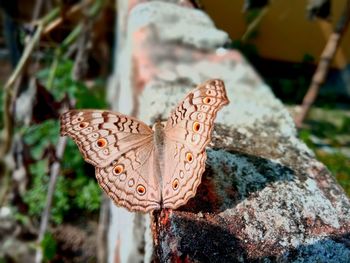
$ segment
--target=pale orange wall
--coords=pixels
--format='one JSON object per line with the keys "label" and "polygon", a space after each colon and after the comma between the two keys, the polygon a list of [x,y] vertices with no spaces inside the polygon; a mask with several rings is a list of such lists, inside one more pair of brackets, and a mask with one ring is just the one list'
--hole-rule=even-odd
{"label": "pale orange wall", "polygon": [[[317,61],[326,43],[327,38],[332,31],[332,24],[318,20],[311,21],[306,18],[306,0],[272,0],[268,10],[266,14],[263,18],[258,28],[258,36],[254,39],[249,40],[249,43],[254,44],[257,48],[261,56],[268,58],[296,62],[301,62],[305,54],[311,54]],[[242,9],[243,5],[243,0],[200,0],[205,10],[212,18],[218,27],[229,33],[232,39],[236,40],[241,38],[247,27]],[[350,63],[350,28],[349,28],[336,55],[333,67],[341,68]],[[335,24],[338,20],[346,1],[347,0],[332,0],[332,14],[331,23]]]}

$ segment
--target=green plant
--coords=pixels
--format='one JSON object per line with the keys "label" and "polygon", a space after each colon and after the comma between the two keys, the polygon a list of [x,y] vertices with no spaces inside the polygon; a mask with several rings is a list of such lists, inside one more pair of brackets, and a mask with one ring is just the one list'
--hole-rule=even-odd
{"label": "green plant", "polygon": [[[58,224],[63,222],[66,215],[78,209],[89,213],[98,211],[100,204],[100,198],[101,192],[93,175],[93,170],[89,170],[78,151],[78,149],[72,140],[68,140],[61,165],[61,173],[57,180],[51,212],[51,218],[53,222]],[[59,124],[58,120],[47,120],[42,123],[33,125],[28,128],[23,128],[21,131],[24,141],[30,148],[30,153],[34,161],[29,167],[31,178],[31,183],[30,187],[23,197],[29,208],[29,215],[39,217],[45,206],[49,180],[50,160],[54,158],[53,153],[59,137]],[[61,59],[57,65],[52,92],[56,100],[61,100],[67,94],[76,101],[77,108],[101,108],[105,107],[104,96],[102,85],[88,88],[81,82],[76,81],[72,79],[71,74],[73,65],[72,61],[65,59]],[[48,69],[44,69],[37,74],[41,82],[45,83],[50,73]]]}
{"label": "green plant", "polygon": [[43,252],[43,256],[44,262],[48,262],[51,260],[52,260],[56,253],[57,248],[57,244],[51,233],[47,233],[49,232],[45,233],[44,237],[40,245],[41,245],[42,250]]}
{"label": "green plant", "polygon": [[[338,111],[331,111],[324,109],[313,109],[307,122],[310,127],[299,130],[299,136],[315,153],[318,160],[325,164],[335,177],[339,183],[350,197],[350,158],[339,151],[339,147],[349,147],[350,137],[349,133],[350,129],[350,118]],[[321,143],[316,143],[314,138],[316,138]]]}
{"label": "green plant", "polygon": [[330,171],[334,174],[337,180],[347,193],[350,197],[350,162],[349,158],[339,153],[334,153],[330,154],[323,151],[317,150],[316,153],[318,159],[328,167]]}
{"label": "green plant", "polygon": [[[95,86],[89,88],[83,83],[72,79],[73,61],[67,59],[61,58],[55,72],[55,77],[53,83],[53,89],[49,91],[51,91],[57,100],[61,100],[67,93],[68,96],[76,101],[76,108],[106,108],[104,86],[104,81],[95,81]],[[46,68],[37,73],[37,75],[39,80],[44,84],[47,80],[50,74],[50,68]]]}

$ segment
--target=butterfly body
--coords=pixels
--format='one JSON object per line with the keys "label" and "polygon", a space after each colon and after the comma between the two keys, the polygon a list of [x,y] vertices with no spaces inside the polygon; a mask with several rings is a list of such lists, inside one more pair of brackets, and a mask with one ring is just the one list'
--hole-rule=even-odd
{"label": "butterfly body", "polygon": [[205,168],[206,155],[205,148],[210,141],[214,120],[219,109],[228,102],[224,85],[221,80],[209,80],[190,92],[172,113],[165,125],[158,121],[150,128],[144,123],[132,117],[118,113],[100,110],[72,110],[65,113],[61,116],[61,135],[69,135],[74,139],[83,155],[85,160],[95,166],[98,183],[115,203],[132,211],[146,212],[157,209],[164,208],[175,209],[184,204],[195,194]]}

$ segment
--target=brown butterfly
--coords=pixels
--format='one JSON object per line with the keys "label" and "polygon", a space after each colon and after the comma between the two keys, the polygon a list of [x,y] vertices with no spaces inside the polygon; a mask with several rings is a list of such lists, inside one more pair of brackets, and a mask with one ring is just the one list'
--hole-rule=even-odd
{"label": "brown butterfly", "polygon": [[206,154],[205,147],[210,142],[213,129],[213,123],[219,109],[229,103],[223,81],[215,79],[205,82],[190,92],[177,106],[164,126],[160,122],[156,122],[152,129],[142,122],[136,119],[120,113],[102,110],[71,110],[61,115],[61,136],[71,136],[77,144],[86,161],[94,165],[98,182],[103,189],[117,205],[125,207],[131,211],[147,212],[154,209],[167,208],[175,209],[180,206],[186,204],[189,199],[195,195],[203,173],[205,169]]}

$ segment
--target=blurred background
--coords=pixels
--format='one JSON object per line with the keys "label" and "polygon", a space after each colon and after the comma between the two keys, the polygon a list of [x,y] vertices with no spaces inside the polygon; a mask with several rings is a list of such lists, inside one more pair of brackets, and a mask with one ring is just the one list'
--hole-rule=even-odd
{"label": "blurred background", "polygon": [[[102,192],[96,182],[93,167],[84,161],[73,141],[59,137],[59,114],[69,108],[89,108],[108,109],[106,87],[115,66],[114,55],[117,50],[117,32],[118,2],[113,0],[2,0],[0,4],[1,8],[0,55],[1,134],[0,155],[0,262],[32,262],[40,260],[47,262],[106,262],[105,242],[107,210]],[[231,40],[223,48],[238,49],[290,111],[298,128],[299,137],[314,151],[318,159],[327,166],[348,194],[350,194],[350,35],[347,29],[350,18],[350,1],[304,0],[285,1],[251,0],[240,1],[220,0],[185,1],[191,6],[207,13],[218,28],[229,33]],[[39,249],[42,255],[37,255]]]}

